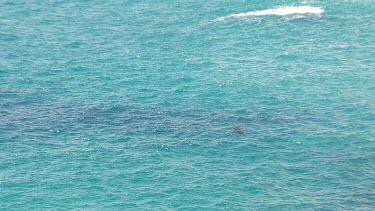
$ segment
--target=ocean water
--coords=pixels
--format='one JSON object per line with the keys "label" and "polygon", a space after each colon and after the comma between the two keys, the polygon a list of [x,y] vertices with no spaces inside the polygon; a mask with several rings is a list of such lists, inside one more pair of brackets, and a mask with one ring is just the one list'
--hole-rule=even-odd
{"label": "ocean water", "polygon": [[375,0],[360,0],[295,1],[289,0],[268,1],[262,0],[179,0],[175,1],[149,0],[47,0],[0,0],[0,210],[63,210],[67,209],[102,210],[375,210]]}

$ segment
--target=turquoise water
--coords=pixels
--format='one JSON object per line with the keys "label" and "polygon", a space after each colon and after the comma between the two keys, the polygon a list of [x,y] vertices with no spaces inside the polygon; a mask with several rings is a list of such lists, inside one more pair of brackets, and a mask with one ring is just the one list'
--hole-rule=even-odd
{"label": "turquoise water", "polygon": [[[371,0],[292,1],[236,0],[207,1],[115,0],[104,1],[76,0],[0,0],[0,210],[68,209],[113,210],[375,210],[375,2]],[[305,12],[301,6],[309,6]]]}

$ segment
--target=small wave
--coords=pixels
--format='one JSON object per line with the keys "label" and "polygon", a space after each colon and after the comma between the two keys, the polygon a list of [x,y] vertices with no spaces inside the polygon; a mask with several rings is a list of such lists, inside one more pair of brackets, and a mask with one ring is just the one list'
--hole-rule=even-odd
{"label": "small wave", "polygon": [[274,15],[281,16],[297,14],[314,14],[318,15],[324,12],[324,9],[319,7],[305,6],[283,6],[285,7],[281,7],[273,9],[262,10],[258,11],[254,11],[243,13],[233,14],[226,16],[218,18],[218,20],[223,20],[229,18],[245,17],[250,16],[259,16]]}

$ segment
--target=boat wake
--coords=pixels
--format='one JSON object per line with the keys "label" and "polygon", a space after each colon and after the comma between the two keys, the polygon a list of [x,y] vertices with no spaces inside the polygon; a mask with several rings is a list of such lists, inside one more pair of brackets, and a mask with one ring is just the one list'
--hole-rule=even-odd
{"label": "boat wake", "polygon": [[233,14],[226,16],[218,18],[217,20],[224,20],[228,18],[235,18],[251,16],[259,16],[274,15],[281,16],[297,14],[310,14],[319,15],[323,13],[324,9],[319,7],[305,6],[286,6],[282,7],[271,9],[264,10],[254,11],[243,13]]}

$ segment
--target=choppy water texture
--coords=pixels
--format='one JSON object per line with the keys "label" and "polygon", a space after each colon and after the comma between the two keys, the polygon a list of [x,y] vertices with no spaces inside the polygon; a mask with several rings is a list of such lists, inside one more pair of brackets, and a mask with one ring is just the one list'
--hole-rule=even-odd
{"label": "choppy water texture", "polygon": [[375,146],[375,2],[371,0],[292,1],[194,0],[175,1],[147,0],[110,1],[86,0],[0,0],[0,210],[60,209],[175,210],[375,210],[375,203]]}

